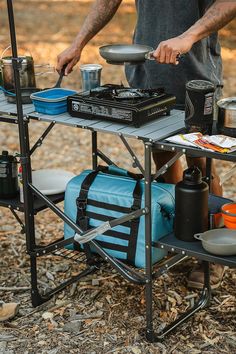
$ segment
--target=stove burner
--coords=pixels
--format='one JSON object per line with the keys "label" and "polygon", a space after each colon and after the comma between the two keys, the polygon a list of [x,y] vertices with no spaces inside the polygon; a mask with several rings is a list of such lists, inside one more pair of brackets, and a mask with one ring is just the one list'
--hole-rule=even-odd
{"label": "stove burner", "polygon": [[117,100],[134,100],[142,98],[147,98],[154,97],[156,96],[161,97],[161,95],[164,95],[164,90],[163,88],[153,89],[143,89],[129,88],[121,86],[115,87],[115,85],[106,85],[102,87],[105,89],[103,90],[99,90],[99,88],[94,89],[90,91],[90,97],[94,97],[102,99]]}
{"label": "stove burner", "polygon": [[136,98],[145,97],[146,95],[140,92],[136,89],[128,89],[130,90],[125,89],[115,90],[115,94],[114,98],[117,99],[130,99]]}
{"label": "stove burner", "polygon": [[159,116],[168,115],[175,102],[175,96],[165,93],[164,88],[150,89],[144,89],[124,87],[123,85],[116,85],[108,84],[88,91],[85,91],[68,98],[68,111],[73,116],[89,119],[97,119],[95,118],[117,121],[132,124],[137,127]]}

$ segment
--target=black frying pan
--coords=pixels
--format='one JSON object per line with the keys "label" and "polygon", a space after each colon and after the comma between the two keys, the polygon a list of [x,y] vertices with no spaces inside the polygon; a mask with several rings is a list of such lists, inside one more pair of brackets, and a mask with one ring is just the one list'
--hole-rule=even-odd
{"label": "black frying pan", "polygon": [[100,47],[99,50],[100,54],[108,63],[113,64],[120,64],[129,63],[131,64],[142,63],[146,60],[155,60],[155,59],[152,55],[154,51],[152,47],[144,45],[135,44],[131,45],[121,44],[117,44],[115,45],[108,45]]}

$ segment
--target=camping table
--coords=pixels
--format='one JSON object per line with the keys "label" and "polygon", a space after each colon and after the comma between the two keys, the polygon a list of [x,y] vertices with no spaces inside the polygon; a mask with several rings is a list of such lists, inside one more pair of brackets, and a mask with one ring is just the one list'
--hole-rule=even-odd
{"label": "camping table", "polygon": [[[45,246],[37,246],[35,241],[34,214],[47,207],[54,211],[62,220],[70,225],[75,232],[82,233],[81,229],[72,221],[55,205],[63,199],[63,195],[53,196],[49,198],[43,195],[31,184],[31,161],[30,156],[43,141],[55,124],[61,124],[91,131],[92,155],[92,168],[96,169],[98,157],[108,164],[113,162],[97,147],[97,133],[108,133],[118,136],[133,159],[135,166],[143,173],[145,182],[145,208],[134,213],[136,218],[145,213],[145,240],[146,266],[143,272],[134,269],[111,257],[97,245],[95,240],[90,241],[100,256],[108,262],[128,281],[145,286],[146,302],[146,336],[149,341],[160,340],[165,335],[200,309],[207,305],[210,299],[209,270],[209,262],[216,262],[231,266],[236,266],[236,257],[215,257],[205,252],[199,243],[189,243],[177,240],[173,235],[169,235],[159,240],[157,244],[152,244],[151,231],[151,183],[152,179],[151,170],[151,152],[156,149],[171,151],[177,153],[167,164],[156,173],[155,177],[162,174],[182,155],[188,152],[196,156],[205,156],[209,158],[217,158],[232,161],[236,161],[236,153],[224,155],[205,152],[199,149],[167,143],[165,138],[183,130],[184,126],[184,111],[172,110],[170,116],[159,117],[155,120],[145,124],[139,128],[105,120],[90,120],[71,117],[68,113],[52,116],[34,112],[34,105],[23,105],[23,116],[20,124],[15,105],[7,103],[3,94],[0,94],[0,122],[19,124],[19,132],[21,148],[21,155],[20,159],[23,167],[24,195],[25,202],[23,206],[16,200],[8,201],[0,200],[0,206],[8,207],[12,210],[24,211],[27,250],[30,256],[31,264],[31,270],[32,304],[37,306],[47,300],[54,294],[73,282],[96,270],[96,265],[90,265],[82,272],[68,280],[45,295],[39,294],[37,276],[37,258],[57,251],[72,242],[72,238],[66,240],[62,239]],[[204,266],[205,283],[199,300],[196,305],[185,313],[159,333],[155,333],[153,327],[153,318],[152,283],[156,278],[189,256],[203,260]],[[30,150],[29,137],[28,124],[31,120],[47,122],[48,127]],[[174,255],[154,272],[151,254],[152,247],[157,247],[168,250]],[[129,137],[143,141],[144,153],[144,165],[141,164],[128,142]],[[126,220],[131,220],[131,214],[127,214]],[[94,235],[99,231],[94,228]],[[86,232],[82,234],[86,236]]]}

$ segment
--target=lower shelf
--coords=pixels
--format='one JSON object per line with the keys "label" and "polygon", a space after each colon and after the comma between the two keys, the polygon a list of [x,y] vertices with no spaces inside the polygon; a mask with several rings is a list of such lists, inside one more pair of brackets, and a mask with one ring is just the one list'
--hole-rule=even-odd
{"label": "lower shelf", "polygon": [[180,253],[197,258],[198,259],[208,261],[213,263],[222,264],[227,266],[236,268],[236,256],[216,256],[211,254],[204,250],[202,246],[200,241],[192,242],[188,242],[182,241],[176,238],[173,233],[169,235],[164,237],[159,240],[157,244],[159,248],[167,250],[174,253]]}
{"label": "lower shelf", "polygon": [[[20,196],[18,196],[14,198],[4,199],[0,199],[0,206],[4,207],[9,208],[23,212],[24,210],[24,204],[20,202],[19,197]],[[34,201],[34,213],[37,214],[37,212],[41,211],[47,208],[46,204],[41,200],[37,198],[35,198]],[[54,203],[58,203],[64,200],[64,193],[59,193],[61,194],[56,194],[48,196],[49,199]]]}

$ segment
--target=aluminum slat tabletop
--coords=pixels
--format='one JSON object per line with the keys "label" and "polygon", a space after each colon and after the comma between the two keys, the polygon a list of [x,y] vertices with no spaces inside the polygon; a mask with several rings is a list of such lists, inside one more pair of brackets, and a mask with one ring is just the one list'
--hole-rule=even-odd
{"label": "aluminum slat tabletop", "polygon": [[143,125],[139,128],[136,128],[133,126],[121,123],[118,123],[106,120],[97,120],[95,119],[91,120],[72,117],[67,113],[62,114],[54,116],[47,115],[34,112],[29,113],[28,116],[29,118],[43,121],[52,122],[87,129],[94,131],[126,136],[126,137],[140,139],[146,141],[155,142],[165,138],[176,133],[184,128],[184,111],[172,110],[170,116],[160,117]]}
{"label": "aluminum slat tabletop", "polygon": [[[118,123],[107,120],[94,119],[92,120],[72,117],[67,113],[56,115],[50,115],[38,113],[34,111],[34,104],[23,105],[23,114],[27,117],[31,119],[48,122],[53,122],[64,125],[86,129],[93,131],[122,135],[126,137],[140,139],[144,141],[157,142],[167,137],[176,133],[184,128],[184,111],[172,110],[169,116],[160,117],[141,126],[142,127],[137,128],[133,126],[122,123]],[[16,104],[8,103],[3,93],[0,93],[0,112],[14,116],[17,114]]]}
{"label": "aluminum slat tabletop", "polygon": [[[0,112],[4,112],[3,113],[16,116],[17,114],[17,109],[16,104],[12,103],[8,103],[6,98],[3,92],[0,92]],[[32,104],[24,104],[23,107],[23,114],[26,115],[34,111],[34,105]]]}

